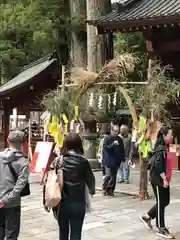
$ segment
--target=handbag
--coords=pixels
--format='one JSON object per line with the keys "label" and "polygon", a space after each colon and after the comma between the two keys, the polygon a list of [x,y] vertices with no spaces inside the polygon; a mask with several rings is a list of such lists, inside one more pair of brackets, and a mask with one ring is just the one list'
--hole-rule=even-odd
{"label": "handbag", "polygon": [[[25,186],[21,192],[20,195],[22,197],[30,195],[30,185],[28,181]],[[11,172],[11,173],[13,176],[15,180],[16,183],[18,179],[18,177],[12,165],[12,163],[8,163],[8,166]]]}
{"label": "handbag", "polygon": [[47,180],[45,188],[45,206],[51,208],[53,208],[60,204],[61,198],[62,198],[61,193],[61,182],[59,182],[60,175],[62,180],[63,173],[61,169],[58,170],[58,174],[56,174],[56,169],[48,171],[48,175]]}

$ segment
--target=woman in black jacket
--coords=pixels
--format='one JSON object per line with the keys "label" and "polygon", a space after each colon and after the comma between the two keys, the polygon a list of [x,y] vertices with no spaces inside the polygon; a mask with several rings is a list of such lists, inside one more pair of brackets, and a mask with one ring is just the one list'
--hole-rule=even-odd
{"label": "woman in black jacket", "polygon": [[86,188],[88,188],[90,195],[95,195],[95,178],[89,163],[87,159],[83,155],[83,148],[81,139],[79,135],[75,133],[70,133],[64,138],[63,146],[61,150],[61,154],[63,155],[63,161],[55,159],[55,162],[57,174],[60,167],[63,171],[63,182],[62,199],[61,199],[59,211],[56,211],[57,209],[53,209],[57,213],[56,217],[59,225],[59,240],[80,240],[81,238],[82,227],[86,211]]}
{"label": "woman in black jacket", "polygon": [[173,139],[172,130],[170,127],[163,126],[159,131],[157,136],[157,140],[153,151],[151,159],[150,180],[156,199],[156,204],[151,208],[147,214],[140,216],[140,220],[149,228],[152,229],[151,220],[156,218],[156,225],[158,229],[157,235],[169,239],[173,239],[174,237],[168,230],[165,225],[165,207],[169,204],[170,200],[170,189],[169,184],[170,186],[171,170],[172,170],[168,152],[169,152],[169,144],[171,144]]}

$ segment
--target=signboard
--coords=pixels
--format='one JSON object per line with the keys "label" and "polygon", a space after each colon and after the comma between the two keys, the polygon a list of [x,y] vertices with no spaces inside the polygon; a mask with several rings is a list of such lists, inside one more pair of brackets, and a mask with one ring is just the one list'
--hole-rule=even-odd
{"label": "signboard", "polygon": [[179,145],[177,144],[172,144],[171,146],[170,144],[169,152],[170,150],[170,154],[172,158],[172,167],[173,169],[177,169],[179,170],[180,163],[179,160]]}
{"label": "signboard", "polygon": [[54,143],[52,142],[37,142],[35,150],[33,155],[32,160],[30,164],[30,172],[33,173],[43,173],[42,177],[41,182],[42,183],[46,172],[50,165],[53,159],[53,149]]}

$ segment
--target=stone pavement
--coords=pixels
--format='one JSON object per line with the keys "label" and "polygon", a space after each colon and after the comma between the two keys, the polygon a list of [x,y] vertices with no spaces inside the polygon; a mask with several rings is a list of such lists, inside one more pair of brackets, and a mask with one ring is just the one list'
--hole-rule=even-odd
{"label": "stone pavement", "polygon": [[[130,177],[130,184],[117,184],[116,189],[119,192],[132,195],[137,195],[139,190],[139,181],[140,171],[137,165],[137,168],[131,170]],[[171,189],[171,193],[173,196],[177,196],[180,197],[180,171],[173,171],[172,178]],[[94,173],[96,177],[96,185],[98,189],[100,189],[102,185],[102,175],[100,171]],[[150,184],[149,185],[148,190],[150,194],[153,194],[152,191]]]}
{"label": "stone pavement", "polygon": [[[143,240],[160,239],[155,235],[155,231],[148,231],[138,219],[139,215],[145,212],[153,205],[154,201],[153,199],[141,202],[133,197],[118,193],[114,198],[102,196],[99,190],[92,201],[92,205],[93,209],[92,213],[87,215],[85,221],[83,228],[83,235],[82,239],[87,240],[115,240],[119,239],[126,240]],[[42,187],[37,182],[38,178],[32,175],[31,180],[32,184],[31,185],[32,195],[23,199],[22,208],[22,220],[20,240],[41,240],[58,239],[58,231],[57,224],[52,215],[45,212],[42,205]],[[167,216],[167,225],[176,235],[176,239],[180,239],[180,195],[179,190],[172,196],[171,203],[166,212]],[[118,185],[118,189],[126,188],[130,188],[131,185]],[[97,184],[100,183],[100,173],[95,173],[97,181]],[[180,188],[180,183],[178,186],[178,175],[180,179],[180,176],[178,172],[176,187]]]}

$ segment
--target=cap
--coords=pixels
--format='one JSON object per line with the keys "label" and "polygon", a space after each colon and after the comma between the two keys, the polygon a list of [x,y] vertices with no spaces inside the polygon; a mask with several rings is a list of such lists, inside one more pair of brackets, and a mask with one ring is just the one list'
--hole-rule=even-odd
{"label": "cap", "polygon": [[12,132],[11,130],[8,136],[8,140],[13,143],[23,143],[25,141],[24,132],[17,130],[13,130]]}

